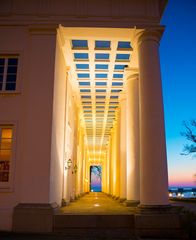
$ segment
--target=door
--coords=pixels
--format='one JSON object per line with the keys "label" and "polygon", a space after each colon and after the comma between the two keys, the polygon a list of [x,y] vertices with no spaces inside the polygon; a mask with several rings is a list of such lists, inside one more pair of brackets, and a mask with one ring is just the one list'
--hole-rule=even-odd
{"label": "door", "polygon": [[100,166],[90,166],[90,191],[93,192],[101,192],[102,190],[102,167]]}

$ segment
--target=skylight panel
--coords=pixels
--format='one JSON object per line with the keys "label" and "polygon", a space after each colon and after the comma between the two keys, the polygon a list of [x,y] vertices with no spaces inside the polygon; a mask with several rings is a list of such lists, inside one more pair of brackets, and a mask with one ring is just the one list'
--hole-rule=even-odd
{"label": "skylight panel", "polygon": [[110,49],[110,46],[111,42],[109,41],[104,41],[98,40],[96,41],[95,42],[95,48],[98,49]]}
{"label": "skylight panel", "polygon": [[91,106],[83,106],[84,109],[91,108],[93,107]]}
{"label": "skylight panel", "polygon": [[131,49],[131,45],[130,44],[132,43],[124,41],[119,41],[118,44],[118,49],[122,49],[123,51],[123,49],[128,50],[126,49]]}
{"label": "skylight panel", "polygon": [[112,93],[116,93],[121,91],[123,90],[117,89],[112,89],[111,91]]}
{"label": "skylight panel", "polygon": [[111,99],[118,99],[118,96],[110,96]]}
{"label": "skylight panel", "polygon": [[96,89],[97,94],[98,93],[101,93],[106,92],[106,89]]}
{"label": "skylight panel", "polygon": [[74,53],[74,59],[77,60],[88,60],[88,53]]}
{"label": "skylight panel", "polygon": [[95,97],[98,99],[105,99],[107,97],[105,96],[99,95]]}
{"label": "skylight panel", "polygon": [[88,95],[82,95],[81,98],[84,99],[90,99],[92,97]]}
{"label": "skylight panel", "polygon": [[108,75],[106,74],[98,73],[94,75],[96,76],[94,77],[99,78],[104,78],[104,79],[108,77]]}
{"label": "skylight panel", "polygon": [[108,117],[107,122],[111,122],[109,123],[113,122],[113,119],[109,118]]}
{"label": "skylight panel", "polygon": [[96,53],[95,55],[95,59],[98,60],[109,60],[109,54],[100,53]]}
{"label": "skylight panel", "polygon": [[92,113],[92,111],[90,110],[84,110],[84,113]]}
{"label": "skylight panel", "polygon": [[88,44],[87,40],[72,40],[72,48],[75,49],[83,49],[83,48],[87,49],[88,48]]}
{"label": "skylight panel", "polygon": [[107,84],[107,82],[96,82],[96,86],[106,86]]}
{"label": "skylight panel", "polygon": [[96,118],[96,122],[101,122],[102,123],[103,122],[103,118]]}
{"label": "skylight panel", "polygon": [[90,78],[90,74],[88,73],[78,73],[77,76],[79,78]]}
{"label": "skylight panel", "polygon": [[80,89],[80,92],[84,92],[83,93],[87,92],[91,92],[91,90],[89,89]]}
{"label": "skylight panel", "polygon": [[96,70],[108,70],[108,65],[106,64],[96,64],[95,67]]}
{"label": "skylight panel", "polygon": [[112,82],[112,86],[123,86],[123,82]]}
{"label": "skylight panel", "polygon": [[96,104],[105,104],[105,102],[97,101]]}
{"label": "skylight panel", "polygon": [[108,102],[111,104],[118,104],[118,102]]}
{"label": "skylight panel", "polygon": [[128,61],[130,57],[130,54],[116,54],[116,61]]}
{"label": "skylight panel", "polygon": [[123,78],[123,74],[113,74],[113,78],[119,78],[117,79]]}
{"label": "skylight panel", "polygon": [[106,107],[103,106],[96,106],[96,109],[102,109]]}
{"label": "skylight panel", "polygon": [[119,71],[123,70],[125,70],[123,69],[129,65],[115,65],[114,70],[121,70]]}
{"label": "skylight panel", "polygon": [[102,110],[96,110],[96,113],[104,113],[104,111]]}
{"label": "skylight panel", "polygon": [[90,82],[79,82],[79,85],[82,86],[90,86]]}
{"label": "skylight panel", "polygon": [[91,101],[82,101],[83,104],[91,104]]}
{"label": "skylight panel", "polygon": [[88,70],[89,68],[89,64],[76,64],[76,69],[79,70]]}

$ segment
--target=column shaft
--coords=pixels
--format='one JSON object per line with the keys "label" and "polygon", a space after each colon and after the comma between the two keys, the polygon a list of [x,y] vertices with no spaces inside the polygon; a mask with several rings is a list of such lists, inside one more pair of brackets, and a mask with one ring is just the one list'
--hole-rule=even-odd
{"label": "column shaft", "polygon": [[109,155],[110,161],[109,160],[110,164],[110,173],[109,178],[110,182],[109,187],[109,192],[112,196],[113,192],[112,193],[113,185],[113,143],[114,145],[113,134],[114,136],[113,130],[111,130],[110,145],[110,157]]}
{"label": "column shaft", "polygon": [[110,171],[111,173],[110,168],[110,141],[111,141],[109,136],[109,139],[107,149],[107,192],[109,195],[110,191]]}
{"label": "column shaft", "polygon": [[117,132],[117,128],[116,123],[113,124],[115,125],[114,128],[113,136],[112,145],[112,195],[115,196],[116,194],[116,186],[117,182],[116,175],[116,151],[117,153],[116,148]]}
{"label": "column shaft", "polygon": [[139,201],[140,197],[140,187],[139,160],[139,99],[138,80],[138,76],[137,74],[129,77],[126,81],[127,103],[127,108],[126,106],[127,111],[126,115],[127,123],[127,130],[126,128],[127,134],[127,139],[126,137],[127,145],[127,200],[135,201]]}
{"label": "column shaft", "polygon": [[115,187],[116,185],[115,192],[115,196],[118,197],[119,197],[120,193],[120,121],[119,112],[118,110],[117,115],[116,132],[116,182]]}
{"label": "column shaft", "polygon": [[120,199],[126,199],[126,185],[127,187],[126,178],[127,180],[126,175],[126,102],[125,93],[122,92],[120,95]]}
{"label": "column shaft", "polygon": [[159,58],[159,39],[161,35],[158,31],[154,32],[145,31],[140,35],[138,43],[139,64],[140,72],[140,83],[139,87],[140,97],[140,118],[141,122],[140,127],[140,136],[141,158],[141,205],[164,205],[168,204],[168,188],[167,169],[166,150],[164,126],[164,118],[162,96],[161,76]]}

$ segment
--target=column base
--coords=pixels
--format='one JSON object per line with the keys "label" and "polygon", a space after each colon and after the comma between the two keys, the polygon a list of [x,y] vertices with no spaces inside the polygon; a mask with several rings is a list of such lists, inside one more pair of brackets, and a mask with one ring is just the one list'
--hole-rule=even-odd
{"label": "column base", "polygon": [[48,203],[43,203],[39,204],[35,203],[20,203],[14,208],[13,217],[13,232],[21,232],[42,233],[48,233],[53,231],[53,220],[54,210],[58,208],[58,205],[55,203],[50,204]]}
{"label": "column base", "polygon": [[123,204],[128,207],[137,207],[139,205],[140,201],[138,200],[126,200]]}
{"label": "column base", "polygon": [[180,206],[173,207],[175,206],[167,205],[147,205],[139,204],[137,207],[137,213],[142,214],[164,214],[169,213],[169,214],[173,213],[177,213],[182,212],[180,211],[184,208]]}
{"label": "column base", "polygon": [[187,235],[184,230],[184,228],[180,214],[154,214],[150,215],[150,214],[146,215],[142,214],[140,215],[136,214],[135,217],[135,230],[137,235],[141,237],[157,237],[157,238],[161,236],[162,238],[167,237],[171,238],[174,237],[178,239],[182,239],[183,238]]}
{"label": "column base", "polygon": [[121,203],[125,202],[126,200],[126,198],[120,198],[117,200]]}
{"label": "column base", "polygon": [[69,205],[70,204],[70,200],[66,199],[62,199],[62,203],[61,206],[64,207]]}
{"label": "column base", "polygon": [[119,196],[115,196],[114,199],[115,200],[119,201],[117,200],[119,200]]}
{"label": "column base", "polygon": [[137,235],[141,237],[153,237],[153,238],[157,237],[157,238],[161,236],[162,238],[167,237],[173,238],[174,237],[180,239],[184,239],[187,235],[184,230],[184,216],[181,212],[183,207],[177,208],[170,205],[166,205],[160,206],[156,205],[154,206],[144,205],[140,205],[136,208],[135,221],[135,230]]}

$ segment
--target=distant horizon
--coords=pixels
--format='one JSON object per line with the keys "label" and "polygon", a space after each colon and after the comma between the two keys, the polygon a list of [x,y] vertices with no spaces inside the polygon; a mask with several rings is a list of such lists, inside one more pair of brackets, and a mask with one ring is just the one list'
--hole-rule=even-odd
{"label": "distant horizon", "polygon": [[196,188],[196,185],[191,185],[193,186],[189,185],[190,186],[184,185],[185,186],[181,185],[170,185],[167,187],[172,188],[170,187],[175,188]]}

